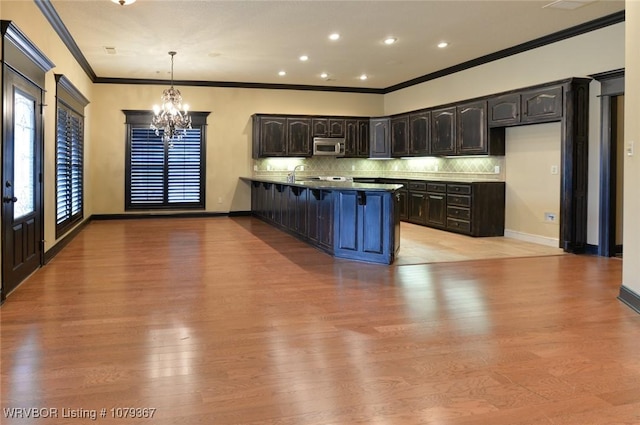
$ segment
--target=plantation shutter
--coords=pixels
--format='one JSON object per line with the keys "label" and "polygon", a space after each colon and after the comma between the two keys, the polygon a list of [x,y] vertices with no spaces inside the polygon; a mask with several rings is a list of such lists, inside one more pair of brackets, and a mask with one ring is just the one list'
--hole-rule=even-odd
{"label": "plantation shutter", "polygon": [[203,209],[205,205],[204,192],[205,170],[204,130],[207,113],[191,113],[193,129],[187,129],[180,139],[174,138],[168,145],[162,141],[162,131],[157,135],[149,126],[152,115],[146,111],[125,111],[129,127],[127,147],[126,209]]}

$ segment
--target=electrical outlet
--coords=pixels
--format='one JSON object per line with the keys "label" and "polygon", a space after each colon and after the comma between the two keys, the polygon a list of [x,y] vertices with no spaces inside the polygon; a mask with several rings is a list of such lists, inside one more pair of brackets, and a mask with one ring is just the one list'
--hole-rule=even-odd
{"label": "electrical outlet", "polygon": [[394,165],[393,168],[394,171],[398,171],[398,165]]}
{"label": "electrical outlet", "polygon": [[355,171],[355,167],[356,169],[355,165],[351,165],[351,170],[354,171]]}
{"label": "electrical outlet", "polygon": [[434,170],[436,173],[439,169],[438,165],[436,163],[434,166]]}
{"label": "electrical outlet", "polygon": [[558,166],[556,165],[552,165],[550,169],[550,173],[553,175],[557,175],[558,173]]}
{"label": "electrical outlet", "polygon": [[626,152],[627,156],[633,156],[634,154],[634,141],[629,141],[627,144]]}
{"label": "electrical outlet", "polygon": [[271,165],[267,165],[267,171],[271,171]]}
{"label": "electrical outlet", "polygon": [[494,166],[494,172],[495,174],[499,174],[500,172],[500,167],[501,166],[498,165]]}
{"label": "electrical outlet", "polygon": [[253,168],[254,171],[258,171],[258,166],[256,165],[254,165]]}
{"label": "electrical outlet", "polygon": [[221,204],[222,202],[222,197],[218,197],[218,204]]}
{"label": "electrical outlet", "polygon": [[555,213],[547,212],[545,212],[544,215],[544,220],[547,222],[555,222],[557,217]]}

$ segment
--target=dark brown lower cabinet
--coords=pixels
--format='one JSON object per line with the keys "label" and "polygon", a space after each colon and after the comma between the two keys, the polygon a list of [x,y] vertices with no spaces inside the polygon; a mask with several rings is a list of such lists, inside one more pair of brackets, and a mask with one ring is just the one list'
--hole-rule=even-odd
{"label": "dark brown lower cabinet", "polygon": [[332,191],[319,189],[310,189],[308,200],[308,238],[315,244],[328,251],[333,252],[333,206],[334,200]]}

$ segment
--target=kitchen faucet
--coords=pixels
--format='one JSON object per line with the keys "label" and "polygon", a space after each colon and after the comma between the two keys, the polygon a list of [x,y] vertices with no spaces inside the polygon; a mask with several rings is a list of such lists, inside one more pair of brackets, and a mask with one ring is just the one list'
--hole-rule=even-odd
{"label": "kitchen faucet", "polygon": [[295,183],[296,179],[296,172],[298,168],[299,167],[303,167],[304,165],[302,164],[298,164],[300,165],[296,165],[291,173],[287,175],[287,182],[290,183]]}

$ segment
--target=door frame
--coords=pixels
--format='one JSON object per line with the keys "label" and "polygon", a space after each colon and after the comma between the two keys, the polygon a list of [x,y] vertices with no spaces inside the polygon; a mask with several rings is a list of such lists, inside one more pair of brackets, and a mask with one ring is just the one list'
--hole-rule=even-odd
{"label": "door frame", "polygon": [[612,118],[616,112],[616,106],[612,100],[617,96],[624,95],[624,69],[620,69],[591,76],[601,83],[601,129],[600,152],[600,187],[598,255],[608,257],[615,256],[616,252],[615,227],[616,187],[616,151],[615,146],[616,140],[616,130]]}
{"label": "door frame", "polygon": [[[39,266],[44,265],[44,183],[43,179],[44,155],[44,117],[43,113],[46,73],[55,66],[26,36],[12,21],[1,20],[0,25],[0,33],[2,37],[1,63],[2,75],[3,98],[0,107],[3,130],[0,135],[0,145],[3,153],[8,142],[7,135],[8,114],[6,105],[8,93],[4,88],[8,77],[16,74],[27,80],[40,90],[39,108],[41,108],[38,119],[41,130],[37,142],[38,146],[36,159],[38,166],[39,191],[38,196],[40,200],[37,213],[40,217],[40,222],[37,230],[39,234],[37,240],[40,245],[39,260]],[[4,252],[2,258],[2,281],[0,281],[0,303],[4,302],[6,295],[4,279],[6,265],[4,261]],[[6,236],[4,224],[1,228],[3,248]],[[3,168],[1,173],[4,173],[4,164],[0,164]],[[3,222],[7,218],[1,217]]]}

